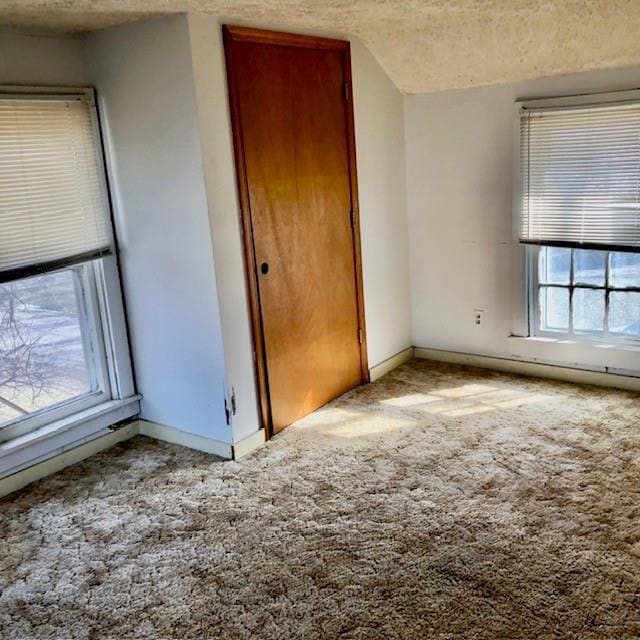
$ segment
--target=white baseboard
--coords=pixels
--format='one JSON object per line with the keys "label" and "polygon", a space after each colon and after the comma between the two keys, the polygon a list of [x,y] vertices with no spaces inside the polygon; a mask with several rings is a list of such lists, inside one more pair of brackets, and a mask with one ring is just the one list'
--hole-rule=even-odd
{"label": "white baseboard", "polygon": [[216,455],[222,458],[231,459],[233,455],[233,448],[231,444],[226,443],[198,435],[185,432],[176,428],[145,420],[138,420],[139,434],[169,443],[176,444],[199,451]]}
{"label": "white baseboard", "polygon": [[137,422],[133,422],[113,431],[108,431],[85,443],[13,474],[0,479],[0,498],[18,490],[33,482],[44,478],[85,459],[118,443],[134,437],[138,432]]}
{"label": "white baseboard", "polygon": [[408,347],[369,369],[370,381],[373,382],[399,366],[411,360],[414,356],[414,347]]}
{"label": "white baseboard", "polygon": [[265,444],[265,433],[262,429],[241,440],[237,443],[233,445],[233,458],[237,460],[247,455]]}
{"label": "white baseboard", "polygon": [[511,373],[558,380],[568,382],[616,388],[633,391],[640,391],[640,378],[635,377],[540,363],[534,363],[526,361],[462,353],[431,348],[415,347],[415,357],[437,361],[465,365]]}

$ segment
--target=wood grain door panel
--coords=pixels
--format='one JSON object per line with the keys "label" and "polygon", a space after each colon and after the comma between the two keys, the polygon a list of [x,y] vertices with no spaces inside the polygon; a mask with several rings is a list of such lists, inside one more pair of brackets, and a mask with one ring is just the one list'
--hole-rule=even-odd
{"label": "wood grain door panel", "polygon": [[[237,113],[241,129],[243,161],[249,210],[253,257],[272,426],[277,431],[362,382],[362,352],[358,332],[361,325],[359,302],[357,261],[352,224],[352,193],[344,51],[340,50],[285,46],[255,42],[226,43]],[[268,272],[262,273],[261,265],[268,264]]]}

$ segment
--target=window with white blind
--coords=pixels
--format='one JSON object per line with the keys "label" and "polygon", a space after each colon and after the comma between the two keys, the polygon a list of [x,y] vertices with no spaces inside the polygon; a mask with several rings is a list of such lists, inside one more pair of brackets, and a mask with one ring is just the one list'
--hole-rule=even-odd
{"label": "window with white blind", "polygon": [[5,282],[27,275],[100,257],[111,252],[111,240],[108,199],[101,172],[102,158],[96,135],[93,107],[86,95],[64,98],[15,96],[5,96],[0,103],[0,280]]}
{"label": "window with white blind", "polygon": [[640,340],[640,97],[634,91],[623,94],[567,99],[564,105],[561,99],[524,104],[519,111],[520,144],[519,241],[528,245],[530,333],[543,336],[570,336],[577,339],[606,340],[610,342],[635,342]]}
{"label": "window with white blind", "polygon": [[114,345],[124,326],[121,303],[107,298],[119,289],[108,195],[93,90],[79,90],[70,92],[0,88],[0,442],[128,394],[133,390],[121,388],[115,353],[121,346]]}

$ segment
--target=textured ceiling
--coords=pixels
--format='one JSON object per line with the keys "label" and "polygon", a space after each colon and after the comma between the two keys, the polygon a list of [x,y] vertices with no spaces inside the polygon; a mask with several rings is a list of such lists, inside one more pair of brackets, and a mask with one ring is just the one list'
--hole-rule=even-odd
{"label": "textured ceiling", "polygon": [[72,0],[0,0],[0,23],[4,25],[70,32],[82,32],[115,25],[153,15],[190,11],[214,14],[255,24],[277,24],[283,27],[311,29],[353,34],[362,39],[401,90],[408,93],[415,93],[505,82],[550,75],[640,64],[640,0],[325,0]]}

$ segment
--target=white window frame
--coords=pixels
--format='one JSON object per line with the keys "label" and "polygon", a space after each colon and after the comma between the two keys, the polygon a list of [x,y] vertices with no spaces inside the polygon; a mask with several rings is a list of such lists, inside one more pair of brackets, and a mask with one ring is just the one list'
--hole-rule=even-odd
{"label": "white window frame", "polygon": [[512,180],[513,188],[511,262],[511,334],[507,341],[510,356],[517,360],[627,376],[640,377],[640,346],[602,340],[595,342],[581,337],[577,340],[570,337],[557,336],[549,337],[533,335],[530,325],[531,268],[530,248],[519,242],[521,193],[520,172],[520,111],[523,106],[532,109],[539,107],[583,106],[588,104],[607,103],[640,99],[640,88],[620,91],[561,96],[522,98],[513,102],[512,123]]}
{"label": "white window frame", "polygon": [[79,300],[79,321],[83,343],[83,352],[91,354],[89,373],[95,390],[22,416],[0,427],[0,442],[4,442],[39,428],[47,424],[112,399],[109,379],[101,317],[97,297],[97,285],[93,263],[82,263],[61,269],[74,272],[74,282],[77,292],[76,296]]}
{"label": "white window frame", "polygon": [[[11,465],[12,453],[27,446],[37,445],[41,439],[47,439],[60,432],[69,432],[61,441],[56,437],[56,448],[62,450],[76,445],[80,432],[86,441],[87,424],[101,433],[110,422],[110,415],[114,421],[138,414],[140,396],[136,394],[128,340],[126,320],[118,265],[113,216],[111,216],[114,239],[114,254],[77,266],[83,280],[82,290],[87,297],[86,303],[90,315],[96,321],[86,324],[91,334],[90,342],[98,347],[96,351],[96,374],[99,385],[99,390],[26,416],[0,428],[0,477],[16,471]],[[88,101],[91,111],[101,176],[107,188],[110,208],[112,200],[107,172],[106,146],[102,136],[94,89],[89,87],[58,87],[0,86],[0,95],[16,95],[32,98],[82,98]],[[34,448],[33,458],[42,457],[43,447]],[[24,453],[20,452],[20,460],[25,459]]]}
{"label": "white window frame", "polygon": [[574,107],[601,104],[617,104],[632,101],[640,101],[640,89],[539,98],[521,99],[515,100],[513,115],[513,208],[512,231],[513,253],[512,296],[512,338],[546,338],[560,340],[568,338],[577,343],[596,346],[605,344],[615,346],[637,348],[638,340],[629,340],[615,336],[609,337],[593,337],[581,334],[567,334],[551,332],[536,333],[534,297],[538,288],[533,286],[534,278],[537,286],[537,266],[536,259],[539,252],[534,245],[527,246],[519,242],[519,233],[521,222],[522,188],[520,170],[520,117],[523,109]]}

